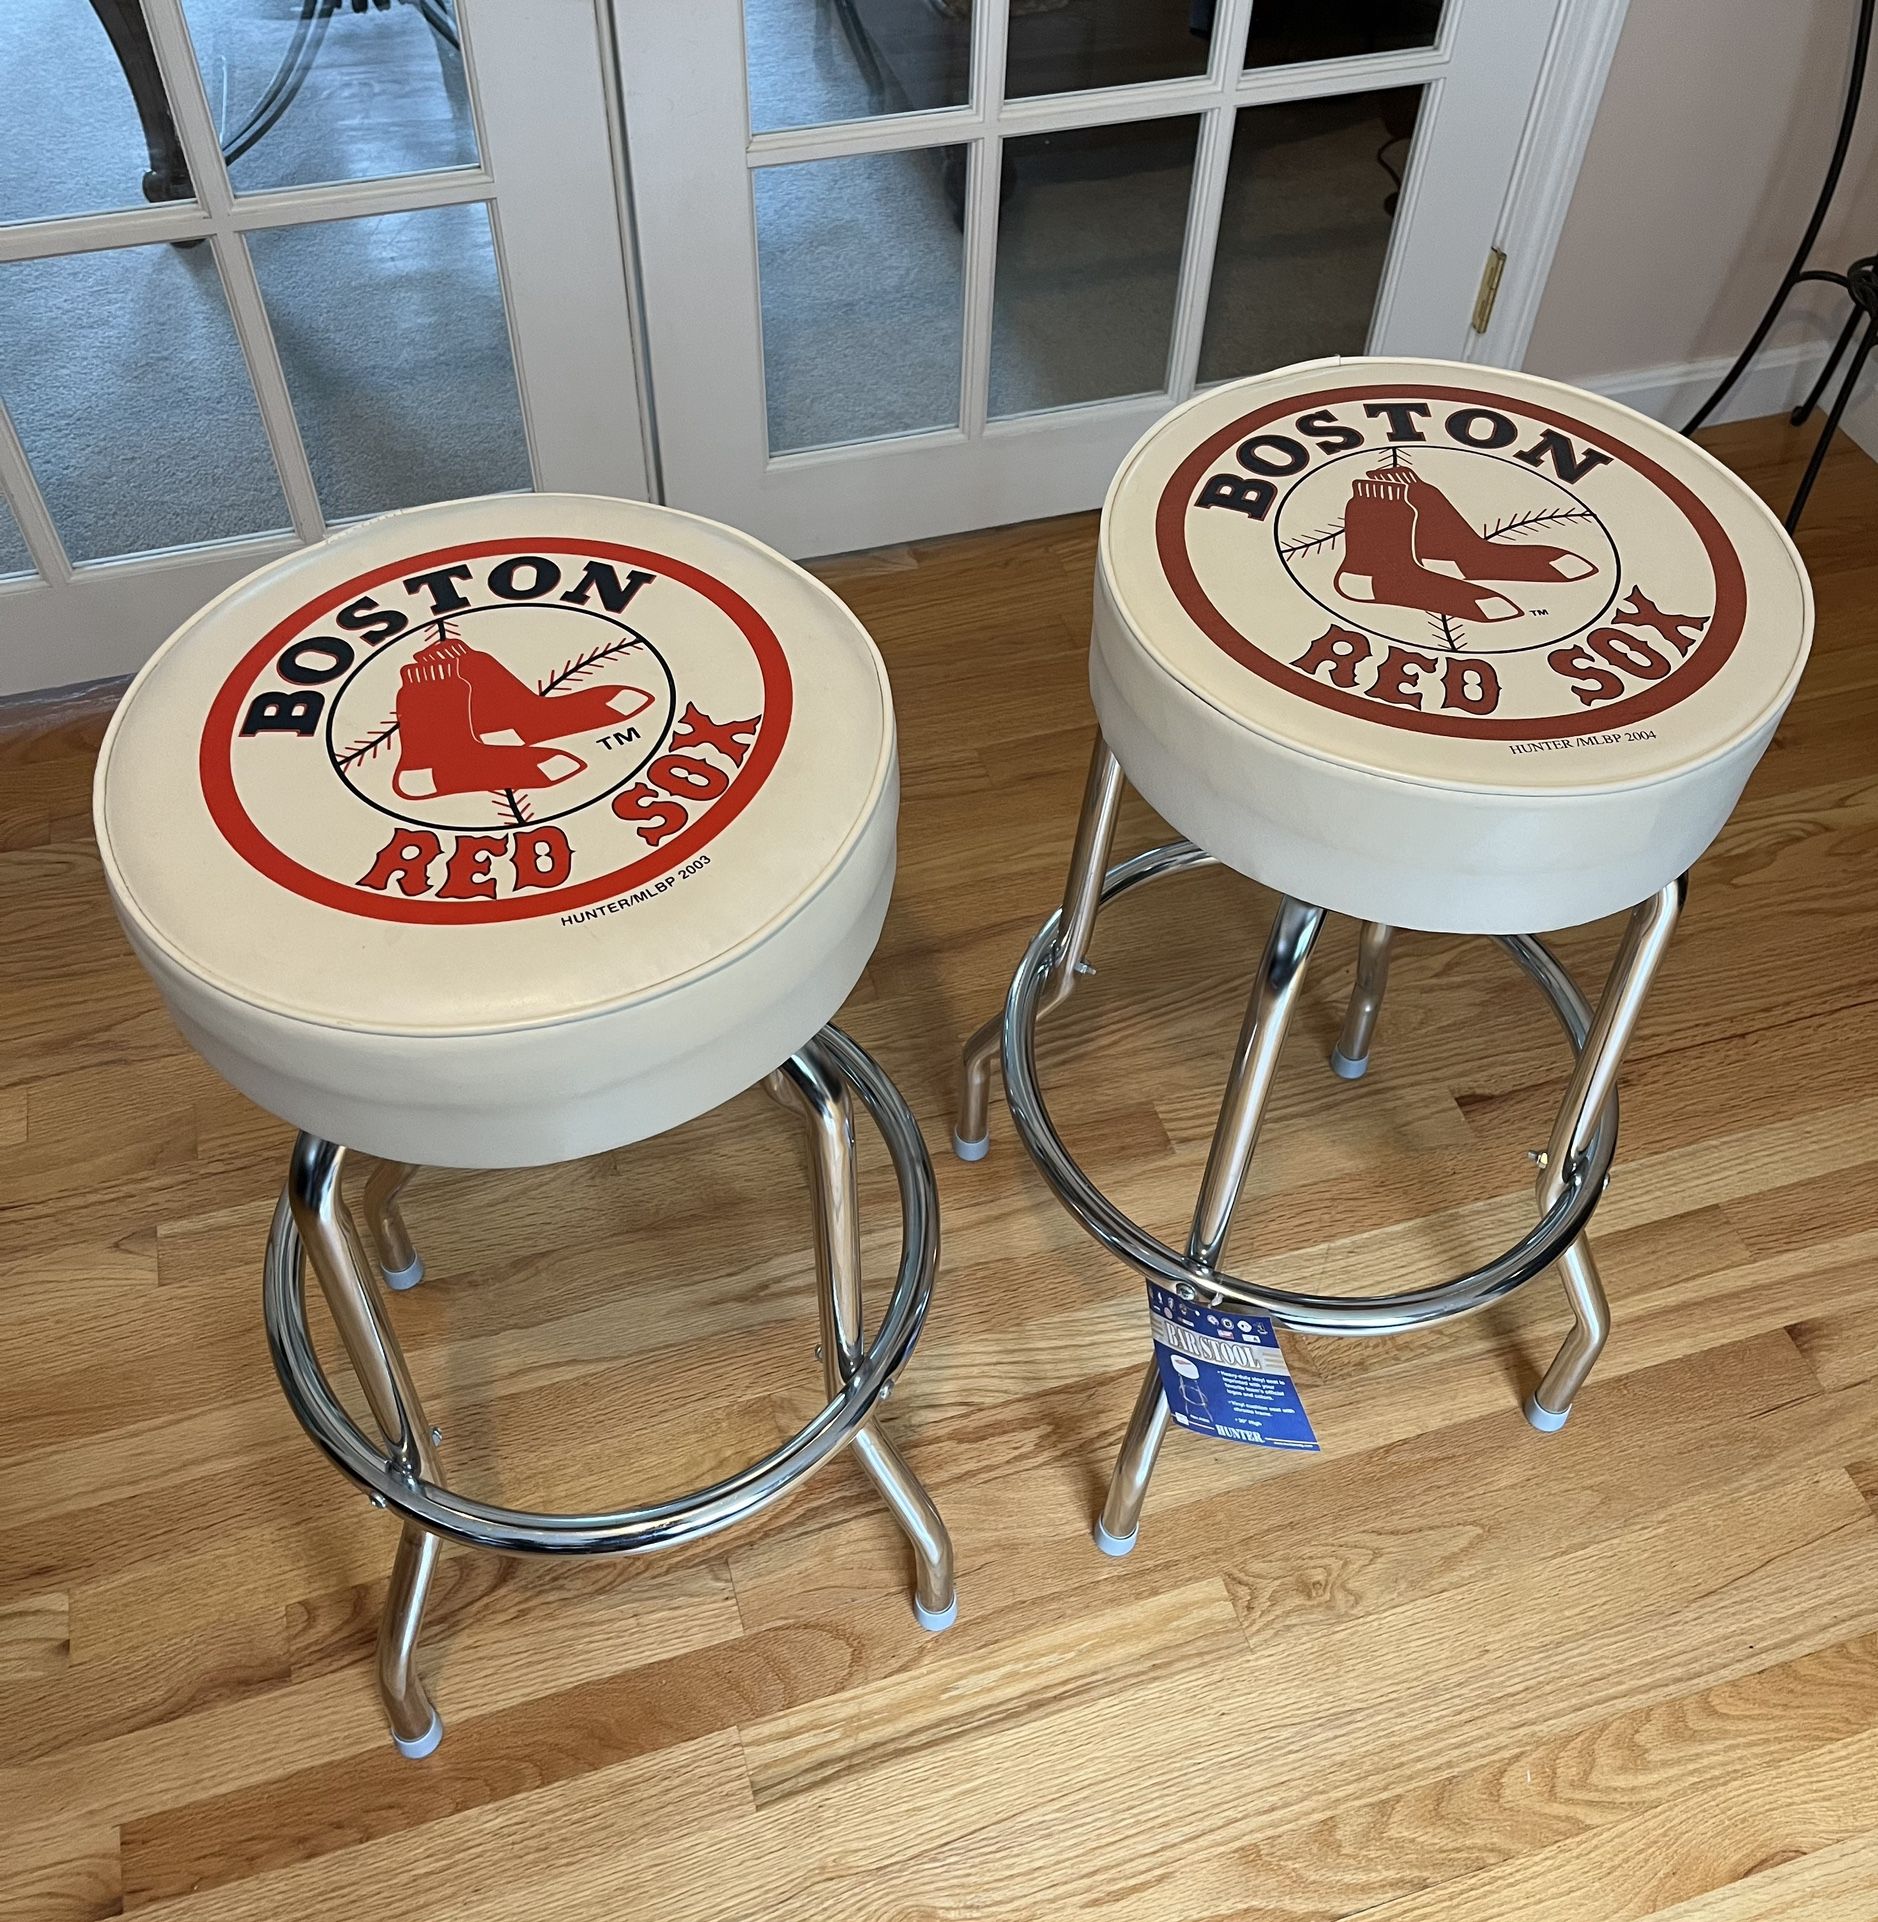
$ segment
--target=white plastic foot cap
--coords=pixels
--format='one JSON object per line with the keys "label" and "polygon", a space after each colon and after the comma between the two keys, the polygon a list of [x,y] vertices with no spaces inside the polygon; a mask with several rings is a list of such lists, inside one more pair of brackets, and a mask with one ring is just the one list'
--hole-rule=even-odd
{"label": "white plastic foot cap", "polygon": [[395,1747],[407,1758],[420,1759],[429,1755],[437,1748],[443,1737],[444,1727],[440,1716],[433,1707],[431,1725],[420,1737],[410,1740],[400,1737],[394,1731],[392,1737]]}
{"label": "white plastic foot cap", "polygon": [[425,1272],[422,1258],[418,1257],[407,1267],[395,1270],[385,1269],[384,1278],[387,1286],[395,1291],[405,1291],[415,1287],[422,1281]]}
{"label": "white plastic foot cap", "polygon": [[1365,1076],[1369,1064],[1367,1056],[1355,1059],[1346,1056],[1338,1049],[1333,1049],[1329,1062],[1333,1072],[1339,1077],[1349,1081]]}
{"label": "white plastic foot cap", "polygon": [[1528,1395],[1524,1403],[1524,1413],[1527,1420],[1534,1429],[1543,1433],[1554,1433],[1563,1428],[1571,1412],[1569,1406],[1563,1411],[1554,1412],[1540,1404],[1534,1395]]}
{"label": "white plastic foot cap", "polygon": [[1100,1551],[1111,1558],[1125,1557],[1133,1551],[1138,1538],[1138,1530],[1123,1537],[1112,1535],[1098,1519],[1094,1529],[1094,1540]]}
{"label": "white plastic foot cap", "polygon": [[958,1600],[955,1594],[944,1610],[938,1611],[929,1610],[916,1597],[914,1601],[914,1613],[921,1627],[930,1632],[940,1632],[950,1627],[956,1622],[958,1611]]}
{"label": "white plastic foot cap", "polygon": [[969,1163],[981,1160],[988,1154],[990,1144],[988,1135],[977,1141],[967,1141],[954,1129],[952,1136],[952,1144],[955,1155],[961,1160]]}

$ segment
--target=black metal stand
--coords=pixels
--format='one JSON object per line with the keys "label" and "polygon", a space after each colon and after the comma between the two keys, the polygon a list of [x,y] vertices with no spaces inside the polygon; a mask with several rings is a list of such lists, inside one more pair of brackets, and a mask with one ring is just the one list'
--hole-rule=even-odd
{"label": "black metal stand", "polygon": [[[138,0],[90,0],[94,11],[111,41],[140,118],[151,163],[143,182],[144,196],[153,203],[192,199],[195,192],[171,115],[152,41]],[[315,60],[333,15],[345,7],[362,14],[370,7],[387,12],[393,0],[302,0],[287,53],[253,110],[223,143],[223,162],[233,164],[275,127],[298,95]],[[460,39],[447,0],[404,0],[415,8],[435,35],[453,49],[460,48]]]}
{"label": "black metal stand", "polygon": [[1855,335],[1859,337],[1785,521],[1788,530],[1796,529],[1831,442],[1878,339],[1878,255],[1862,257],[1843,273],[1808,268],[1807,263],[1837,190],[1860,107],[1878,0],[1860,0],[1841,118],[1829,164],[1811,216],[1788,269],[1756,329],[1729,371],[1682,431],[1693,435],[1738,381],[1766,339],[1792,290],[1806,282],[1824,282],[1839,286],[1849,294],[1853,308],[1810,394],[1789,416],[1793,425],[1803,425],[1818,405]]}

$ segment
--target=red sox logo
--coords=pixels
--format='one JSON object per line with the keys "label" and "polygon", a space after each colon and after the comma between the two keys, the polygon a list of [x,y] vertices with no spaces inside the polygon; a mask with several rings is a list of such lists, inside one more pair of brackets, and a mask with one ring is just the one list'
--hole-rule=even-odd
{"label": "red sox logo", "polygon": [[359,915],[403,921],[474,922],[563,913],[654,883],[712,842],[760,790],[787,733],[793,692],[779,641],[756,609],[723,582],[671,557],[593,540],[489,541],[408,557],[343,583],[287,617],[253,648],[221,687],[200,740],[202,790],[223,836],[252,866],[294,892]]}
{"label": "red sox logo", "polygon": [[1520,743],[1612,730],[1663,712],[1715,675],[1737,642],[1747,601],[1740,561],[1714,516],[1682,480],[1605,432],[1507,395],[1433,386],[1407,390],[1333,389],[1270,404],[1223,427],[1184,459],[1162,493],[1155,531],[1163,570],[1183,609],[1220,649],[1264,679],[1315,703],[1395,727]]}

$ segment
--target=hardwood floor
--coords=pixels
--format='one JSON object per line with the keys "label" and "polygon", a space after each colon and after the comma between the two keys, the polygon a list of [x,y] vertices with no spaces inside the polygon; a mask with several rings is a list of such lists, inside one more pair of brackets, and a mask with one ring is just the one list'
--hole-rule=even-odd
{"label": "hardwood floor", "polygon": [[[1820,643],[1797,703],[1695,888],[1626,1074],[1620,1163],[1598,1223],[1616,1333],[1566,1432],[1536,1437],[1517,1408],[1567,1321],[1550,1277],[1478,1319],[1409,1340],[1288,1343],[1325,1451],[1313,1458],[1172,1438],[1131,1560],[1104,1561],[1087,1533],[1147,1348],[1142,1288],[1057,1210],[994,1106],[992,1157],[970,1168],[945,1155],[957,1042],[988,1013],[1060,884],[1091,728],[1084,676],[1093,516],[835,563],[825,570],[878,636],[895,680],[906,772],[899,885],[881,948],[843,1018],[908,1092],[938,1159],[945,1241],[936,1311],[887,1422],[947,1514],[961,1558],[959,1626],[930,1639],[911,1620],[904,1545],[854,1465],[839,1460],[778,1516],[673,1559],[555,1566],[446,1554],[424,1646],[449,1736],[422,1764],[391,1751],[373,1691],[369,1645],[396,1534],[298,1433],[273,1382],[259,1323],[259,1260],[289,1138],[184,1049],[112,923],[88,830],[88,774],[104,717],[81,702],[0,726],[0,1918],[540,1918],[950,1918],[1429,1922],[1869,1922],[1878,1912],[1878,642],[1878,468],[1842,443],[1810,508]],[[421,1177],[407,1210],[433,1279],[395,1308],[459,1487],[582,1506],[687,1486],[765,1449],[819,1403],[802,1151],[787,1121],[755,1093],[664,1140],[544,1174]],[[1369,1080],[1346,1086],[1325,1070],[1354,949],[1347,923],[1322,944],[1239,1221],[1238,1259],[1294,1286],[1432,1279],[1514,1234],[1566,1063],[1543,1005],[1488,943],[1415,936],[1399,952]],[[1046,1030],[1058,1119],[1102,1185],[1163,1234],[1183,1228],[1271,897],[1214,872],[1120,905],[1096,936],[1099,970]],[[1711,437],[1739,470],[1784,504],[1801,435],[1753,422]],[[894,1228],[878,1145],[863,1140],[871,1275],[887,1272]],[[1615,922],[1564,939],[1581,980],[1601,981]],[[1131,800],[1118,848],[1160,836]]]}

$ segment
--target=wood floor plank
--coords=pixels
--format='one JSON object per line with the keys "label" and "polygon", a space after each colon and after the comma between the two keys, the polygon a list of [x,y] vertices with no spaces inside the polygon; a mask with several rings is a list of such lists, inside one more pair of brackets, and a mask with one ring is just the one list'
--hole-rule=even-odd
{"label": "wood floor plank", "polygon": [[70,1657],[70,1597],[63,1593],[43,1593],[0,1604],[0,1684],[21,1677],[62,1673]]}
{"label": "wood floor plank", "polygon": [[758,1720],[767,1712],[837,1690],[857,1680],[849,1641],[838,1633],[796,1626],[743,1636],[548,1692],[479,1718],[456,1717],[434,1767],[413,1770],[388,1744],[217,1796],[128,1821],[121,1830],[125,1889],[138,1902],[156,1900],[428,1823]]}
{"label": "wood floor plank", "polygon": [[150,1922],[274,1922],[289,1916],[364,1917],[396,1910],[412,1916],[453,1916],[484,1900],[534,1915],[538,1884],[569,1852],[609,1857],[680,1829],[702,1832],[744,1814],[752,1806],[736,1733],[725,1730],[686,1744],[598,1768],[437,1821],[419,1832],[422,1845],[414,1850],[409,1830],[346,1845],[336,1837],[333,1848],[251,1876],[210,1874],[200,1889],[151,1907],[136,1890],[126,1891],[130,1906],[144,1908]]}
{"label": "wood floor plank", "polygon": [[1869,1380],[1878,1372],[1878,1311],[1862,1306],[1847,1311],[1796,1322],[1790,1332],[1799,1350],[1825,1388],[1834,1389]]}
{"label": "wood floor plank", "polygon": [[[1878,1404],[1864,1391],[1822,1400],[1792,1345],[1778,1333],[1598,1385],[1565,1432],[1538,1445],[1510,1410],[1428,1427],[1370,1450],[1328,1457],[1295,1474],[1264,1466],[1281,1458],[1246,1454],[1225,1482],[1177,1476],[1156,1487],[1135,1553],[1120,1563],[1091,1555],[1086,1534],[1100,1493],[1075,1468],[1102,1462],[1127,1407],[1123,1384],[1103,1423],[1074,1429],[1046,1410],[1046,1427],[1059,1446],[1024,1462],[994,1457],[1017,1412],[1003,1409],[978,1432],[962,1422],[938,1431],[928,1452],[935,1492],[953,1514],[979,1621],[1020,1631],[1029,1619],[1073,1617],[1120,1592],[1138,1596],[1189,1581],[1196,1566],[1223,1567],[1272,1613],[1287,1608],[1342,1615],[1471,1582],[1500,1565],[1617,1536],[1646,1517],[1752,1479],[1849,1464],[1878,1422]],[[776,1531],[733,1551],[731,1565],[745,1624],[857,1618],[904,1567],[904,1547],[872,1506],[858,1500],[832,1532]],[[1167,1468],[1204,1467],[1219,1458],[1201,1445],[1170,1454]],[[1631,1469],[1631,1441],[1649,1424],[1648,1474]],[[897,1607],[863,1615],[890,1634]],[[1534,1470],[1544,1467],[1544,1500],[1533,1498]]]}
{"label": "wood floor plank", "polygon": [[1236,1922],[1289,1922],[1299,1917],[1498,1922],[1535,1913],[1620,1922],[1626,1913],[1603,1860],[1628,1851],[1606,1838],[1611,1827],[1651,1830],[1668,1804],[1682,1817],[1638,1870],[1631,1893],[1644,1895],[1703,1872],[1706,1829],[1687,1818],[1744,1780],[1759,1783],[1782,1765],[1805,1764],[1834,1745],[1869,1740],[1878,1720],[1878,1642],[1866,1637],[1706,1689],[1615,1715],[1591,1727],[1509,1750],[1468,1769],[1347,1807],[1314,1822],[1225,1850],[1157,1853],[1147,1867],[1135,1912],[1172,1917],[1232,1916]]}
{"label": "wood floor plank", "polygon": [[24,1848],[0,1838],[0,1922],[94,1922],[123,1913],[117,1834],[110,1827],[73,1828]]}
{"label": "wood floor plank", "polygon": [[251,1699],[284,1682],[290,1673],[285,1609],[263,1603],[254,1615],[239,1623],[218,1622],[208,1629],[173,1637],[159,1649],[142,1649],[81,1664],[62,1664],[45,1675],[0,1683],[0,1769],[130,1731],[167,1724],[213,1705]]}
{"label": "wood floor plank", "polygon": [[[1866,1837],[1878,1827],[1878,1727],[1660,1802],[1642,1814],[1611,1822],[1554,1846],[1515,1857],[1495,1869],[1370,1911],[1367,1922],[1494,1922],[1525,1907],[1575,1903],[1604,1922],[1636,1922],[1666,1914],[1702,1915],[1702,1899],[1781,1864]],[[1686,1846],[1692,1835],[1703,1838],[1699,1851]],[[1841,1885],[1840,1894],[1850,1902],[1854,1888]],[[1793,1900],[1792,1886],[1782,1885],[1782,1897]]]}
{"label": "wood floor plank", "polygon": [[1848,1918],[1878,1914],[1878,1836],[1868,1833],[1773,1867],[1657,1913],[1660,1922],[1847,1922]]}
{"label": "wood floor plank", "polygon": [[1113,1612],[1057,1623],[990,1649],[968,1637],[916,1670],[840,1696],[827,1697],[743,1724],[743,1749],[756,1802],[762,1807],[915,1752],[924,1754],[979,1731],[1086,1698],[1113,1684],[1116,1647],[1126,1647],[1131,1682],[1218,1666],[1220,1649],[1236,1650],[1236,1616],[1216,1576]]}

